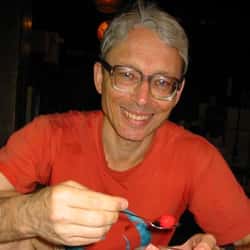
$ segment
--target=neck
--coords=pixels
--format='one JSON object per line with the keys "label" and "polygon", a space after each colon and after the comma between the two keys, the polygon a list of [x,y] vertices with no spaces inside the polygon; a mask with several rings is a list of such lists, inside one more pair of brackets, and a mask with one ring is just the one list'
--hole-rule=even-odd
{"label": "neck", "polygon": [[102,139],[103,141],[105,158],[107,162],[109,168],[118,171],[124,171],[130,169],[134,167],[142,161],[151,144],[154,135],[147,136],[144,140],[140,141],[134,141],[123,138],[116,133],[113,128],[109,128],[105,127],[111,125],[104,125]]}

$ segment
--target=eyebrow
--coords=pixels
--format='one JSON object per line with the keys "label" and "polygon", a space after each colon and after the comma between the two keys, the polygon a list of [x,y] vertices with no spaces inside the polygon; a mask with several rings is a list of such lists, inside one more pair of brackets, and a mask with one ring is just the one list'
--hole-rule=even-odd
{"label": "eyebrow", "polygon": [[142,73],[142,74],[146,76],[159,75],[163,75],[170,78],[181,82],[183,80],[176,77],[172,76],[166,71],[157,71],[151,74],[146,74],[141,70],[134,66],[129,64],[116,64],[113,66],[121,66],[131,68],[137,71]]}
{"label": "eyebrow", "polygon": [[172,79],[176,80],[178,82],[182,82],[183,78],[182,76],[180,79],[176,77],[169,75],[169,73],[165,71],[161,71],[155,72],[151,74],[146,74],[141,70],[139,69],[135,66],[130,64],[126,64],[125,62],[125,64],[121,63],[121,64],[119,63],[112,65],[105,60],[106,59],[100,58],[100,62],[107,66],[108,68],[110,67],[119,66],[131,68],[137,71],[142,73],[142,74],[146,76],[159,75],[163,75]]}

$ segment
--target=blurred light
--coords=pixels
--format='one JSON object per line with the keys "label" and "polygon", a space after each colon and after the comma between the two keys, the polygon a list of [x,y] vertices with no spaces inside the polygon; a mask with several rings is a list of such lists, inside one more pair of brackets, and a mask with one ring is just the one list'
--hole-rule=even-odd
{"label": "blurred light", "polygon": [[22,26],[25,31],[28,31],[32,29],[32,18],[29,16],[24,16],[22,20]]}
{"label": "blurred light", "polygon": [[117,12],[122,2],[122,0],[95,0],[95,4],[97,9],[99,12],[108,13],[112,13]]}
{"label": "blurred light", "polygon": [[104,21],[98,26],[97,31],[97,36],[100,42],[102,40],[104,33],[108,27],[109,25],[109,21]]}

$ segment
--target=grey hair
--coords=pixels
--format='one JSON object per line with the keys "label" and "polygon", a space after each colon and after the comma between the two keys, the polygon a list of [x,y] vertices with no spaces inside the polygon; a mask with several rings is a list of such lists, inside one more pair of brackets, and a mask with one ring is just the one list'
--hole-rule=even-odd
{"label": "grey hair", "polygon": [[177,49],[184,63],[183,72],[185,74],[187,70],[188,66],[188,39],[186,34],[183,28],[176,19],[171,15],[162,10],[152,3],[147,5],[142,2],[144,1],[138,0],[136,5],[129,10],[122,13],[116,17],[111,21],[107,30],[105,31],[104,36],[101,42],[101,56],[104,58],[111,49],[121,40],[125,39],[130,30],[134,28],[139,25],[147,28],[152,30],[158,34],[161,40],[167,43],[168,45]]}

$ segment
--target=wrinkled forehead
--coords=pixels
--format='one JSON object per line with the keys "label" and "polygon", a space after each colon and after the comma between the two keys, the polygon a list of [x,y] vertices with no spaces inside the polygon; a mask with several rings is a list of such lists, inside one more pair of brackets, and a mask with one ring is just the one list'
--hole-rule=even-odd
{"label": "wrinkled forehead", "polygon": [[140,25],[136,26],[132,29],[124,36],[116,41],[113,45],[109,52],[112,52],[118,50],[123,50],[132,51],[135,53],[140,53],[148,51],[154,50],[158,52],[160,47],[162,49],[167,49],[171,46],[160,38],[160,36],[154,31],[148,28],[141,25],[139,26]]}
{"label": "wrinkled forehead", "polygon": [[107,55],[106,59],[108,60],[111,65],[119,64],[124,65],[124,64],[128,65],[133,66],[142,71],[146,74],[151,74],[155,72],[168,72],[172,75],[178,77],[181,75],[182,70],[183,66],[183,62],[181,57],[176,49],[170,46],[160,39],[157,33],[149,29],[142,27],[137,27],[129,32],[127,37],[119,42],[114,46],[112,48]]}

